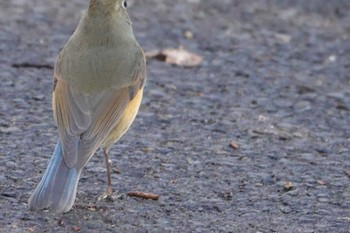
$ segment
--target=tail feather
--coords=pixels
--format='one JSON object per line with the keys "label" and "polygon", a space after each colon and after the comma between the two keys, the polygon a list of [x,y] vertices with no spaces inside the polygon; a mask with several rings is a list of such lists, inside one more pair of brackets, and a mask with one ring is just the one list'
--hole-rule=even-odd
{"label": "tail feather", "polygon": [[50,209],[56,212],[66,212],[70,210],[74,203],[76,196],[76,192],[79,179],[81,173],[81,169],[77,169],[73,167],[69,168],[66,164],[64,160],[61,146],[60,142],[58,142],[50,162],[40,182],[34,192],[29,199],[28,205],[30,210]]}

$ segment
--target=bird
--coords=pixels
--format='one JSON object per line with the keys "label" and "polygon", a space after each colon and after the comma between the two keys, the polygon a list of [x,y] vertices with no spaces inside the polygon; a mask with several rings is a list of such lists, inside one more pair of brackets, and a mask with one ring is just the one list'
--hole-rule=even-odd
{"label": "bird", "polygon": [[109,154],[110,147],[123,136],[132,124],[138,112],[141,103],[146,77],[146,62],[144,53],[134,35],[131,21],[127,11],[127,0],[90,0],[87,10],[83,14],[76,29],[59,54],[53,72],[53,81],[52,104],[54,119],[57,126],[59,138],[48,166],[41,180],[28,200],[28,208],[33,211],[46,209],[58,213],[68,212],[74,204],[79,180],[82,171],[97,149],[101,148],[104,154],[107,174],[107,185],[106,196],[111,195],[113,191],[110,173]]}

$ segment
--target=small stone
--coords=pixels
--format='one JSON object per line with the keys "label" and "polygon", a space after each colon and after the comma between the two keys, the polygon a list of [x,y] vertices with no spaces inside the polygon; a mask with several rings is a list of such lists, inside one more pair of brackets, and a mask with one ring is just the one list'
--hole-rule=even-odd
{"label": "small stone", "polygon": [[287,192],[293,189],[294,187],[292,183],[293,182],[286,181],[288,182],[285,182],[283,187],[285,192]]}
{"label": "small stone", "polygon": [[230,146],[234,149],[238,149],[239,147],[239,146],[236,142],[232,141],[230,144]]}
{"label": "small stone", "polygon": [[73,226],[72,228],[71,226],[71,230],[77,232],[78,232],[82,229],[81,228],[77,226]]}
{"label": "small stone", "polygon": [[187,30],[184,32],[184,35],[187,40],[188,39],[192,39],[193,37],[193,33],[191,31]]}
{"label": "small stone", "polygon": [[322,180],[317,180],[317,184],[321,185],[325,185],[326,183],[326,181]]}

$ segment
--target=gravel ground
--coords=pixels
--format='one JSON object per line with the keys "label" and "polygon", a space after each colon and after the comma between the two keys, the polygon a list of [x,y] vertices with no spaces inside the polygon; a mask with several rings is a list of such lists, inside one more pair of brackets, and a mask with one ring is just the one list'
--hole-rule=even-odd
{"label": "gravel ground", "polygon": [[[59,51],[72,33],[88,0],[63,1],[40,0],[1,0],[0,5],[0,193],[0,232],[260,232],[350,232],[350,2],[346,0],[189,0],[183,1],[129,0],[129,11],[137,38],[146,51],[183,45],[186,49],[202,56],[204,60],[200,66],[191,69],[173,66],[157,60],[148,60],[148,81],[142,106],[136,120],[129,132],[111,150],[112,165],[122,173],[113,173],[113,186],[116,191],[114,201],[98,201],[97,197],[106,189],[105,167],[102,152],[98,151],[86,168],[80,181],[76,203],[70,213],[56,214],[48,212],[31,212],[27,210],[27,201],[47,165],[57,139],[57,134],[52,115],[51,103],[52,67]],[[157,193],[161,196],[158,201],[146,200],[125,196],[129,191],[141,191]],[[187,39],[184,35],[187,30],[193,33],[193,39]],[[237,143],[238,148],[230,147],[231,142]]]}

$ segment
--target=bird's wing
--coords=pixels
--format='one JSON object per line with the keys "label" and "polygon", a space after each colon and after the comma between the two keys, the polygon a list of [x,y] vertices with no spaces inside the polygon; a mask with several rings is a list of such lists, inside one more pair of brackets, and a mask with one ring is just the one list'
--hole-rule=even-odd
{"label": "bird's wing", "polygon": [[59,78],[55,77],[53,97],[53,107],[55,119],[58,126],[59,134],[63,151],[64,158],[67,166],[71,167],[75,166],[80,168],[84,166],[105,139],[116,124],[117,124],[127,105],[142,87],[145,80],[146,67],[143,59],[133,68],[135,69],[131,72],[135,81],[124,87],[111,87],[93,95],[85,95],[70,87],[66,81]]}

